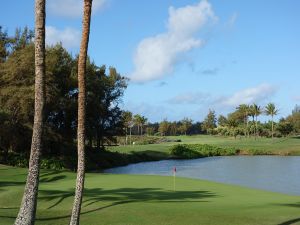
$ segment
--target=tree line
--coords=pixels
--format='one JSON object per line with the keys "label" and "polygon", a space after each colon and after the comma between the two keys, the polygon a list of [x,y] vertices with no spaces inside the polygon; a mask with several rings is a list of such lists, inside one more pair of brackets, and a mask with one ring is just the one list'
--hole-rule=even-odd
{"label": "tree line", "polygon": [[[131,112],[127,111],[123,112],[123,126],[128,130],[130,130],[130,134],[137,135],[160,136],[192,135],[199,134],[205,134],[227,136],[238,137],[236,136],[255,137],[253,138],[262,137],[282,137],[290,135],[296,135],[300,133],[300,107],[296,105],[292,113],[285,118],[284,117],[280,118],[278,122],[274,122],[274,116],[278,116],[279,110],[274,103],[270,103],[263,107],[257,104],[248,105],[244,104],[238,105],[234,111],[225,116],[221,114],[218,117],[214,110],[210,110],[203,121],[194,121],[188,118],[184,118],[178,121],[169,121],[166,119],[160,122],[149,123],[147,118],[138,114],[133,117]],[[263,122],[259,120],[262,115],[268,116],[269,120]],[[138,130],[139,124],[142,124],[143,129]],[[136,120],[136,118],[143,118],[143,120]]]}

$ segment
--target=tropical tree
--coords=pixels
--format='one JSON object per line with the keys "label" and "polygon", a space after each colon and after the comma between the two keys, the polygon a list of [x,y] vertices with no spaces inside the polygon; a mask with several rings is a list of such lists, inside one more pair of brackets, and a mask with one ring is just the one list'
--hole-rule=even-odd
{"label": "tropical tree", "polygon": [[2,26],[0,26],[0,63],[3,63],[6,59],[8,55],[8,47],[10,43],[10,40],[6,31],[3,31]]}
{"label": "tropical tree", "polygon": [[40,155],[42,150],[42,144],[43,128],[44,124],[43,119],[43,115],[45,100],[45,0],[36,0],[35,3],[35,104],[34,119],[31,149],[28,173],[27,179],[24,192],[20,209],[14,225],[33,225],[35,221],[35,217],[36,211],[39,180]]}
{"label": "tropical tree", "polygon": [[[243,114],[244,120],[245,130],[245,134],[244,132],[245,136],[246,136],[248,132],[248,123],[249,125],[248,121],[249,123],[248,119],[249,113],[250,109],[249,111],[249,106],[245,104],[242,104],[238,106],[237,109]],[[248,135],[249,137],[249,134]]]}
{"label": "tropical tree", "polygon": [[170,127],[170,122],[167,121],[167,119],[164,119],[163,121],[159,123],[159,127],[158,130],[162,136],[166,136],[168,134]]}
{"label": "tropical tree", "polygon": [[281,118],[279,121],[278,126],[277,124],[276,129],[284,136],[286,136],[292,133],[294,129],[293,124],[291,122],[284,118]]}
{"label": "tropical tree", "polygon": [[192,127],[192,123],[193,121],[191,119],[185,118],[181,121],[180,131],[184,134],[187,135],[187,131]]}
{"label": "tropical tree", "polygon": [[217,120],[218,126],[223,126],[223,127],[227,125],[227,121],[228,122],[226,117],[222,115],[219,115],[218,119]]}
{"label": "tropical tree", "polygon": [[147,124],[148,120],[146,117],[142,116],[140,119],[141,133],[142,136],[143,134],[143,127]]}
{"label": "tropical tree", "polygon": [[274,116],[278,114],[278,108],[277,110],[274,103],[270,103],[265,107],[265,111],[266,115],[270,115],[272,120],[271,119],[272,125],[272,137],[273,139],[274,131]]}
{"label": "tropical tree", "polygon": [[216,116],[215,111],[210,109],[207,115],[204,120],[202,125],[202,129],[208,133],[210,133],[216,126],[217,120]]}
{"label": "tropical tree", "polygon": [[300,107],[296,105],[292,112],[293,113],[286,118],[288,122],[289,121],[292,125],[293,124],[294,131],[297,135],[298,134],[300,133]]}
{"label": "tropical tree", "polygon": [[92,5],[92,0],[84,0],[84,4],[82,36],[81,41],[79,57],[78,62],[78,114],[77,137],[78,158],[77,169],[77,174],[75,195],[70,223],[70,225],[77,225],[79,224],[82,199],[83,191],[84,187],[85,171],[85,118],[86,111],[85,107],[86,103],[85,82],[86,66],[88,45],[90,29],[90,24]]}
{"label": "tropical tree", "polygon": [[128,128],[131,129],[132,119],[133,121],[132,114],[130,111],[123,111],[122,114],[122,119],[123,125],[125,129],[125,143],[127,146],[127,140],[128,138],[127,139],[128,132]]}
{"label": "tropical tree", "polygon": [[142,126],[143,119],[141,115],[137,114],[135,115],[134,115],[133,119],[134,123],[137,127],[137,134],[140,135],[140,131]]}
{"label": "tropical tree", "polygon": [[253,110],[255,117],[255,137],[257,137],[258,133],[258,117],[262,112],[261,107],[256,104],[253,104]]}

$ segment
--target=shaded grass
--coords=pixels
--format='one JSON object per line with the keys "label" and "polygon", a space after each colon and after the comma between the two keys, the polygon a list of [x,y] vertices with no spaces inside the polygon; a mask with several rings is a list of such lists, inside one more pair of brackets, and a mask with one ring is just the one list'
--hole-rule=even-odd
{"label": "shaded grass", "polygon": [[[84,195],[81,218],[81,224],[92,225],[96,224],[119,225],[123,224],[138,225],[152,225],[213,224],[265,224],[294,224],[299,222],[300,197],[256,190],[206,181],[182,178],[176,178],[176,192],[173,191],[173,177],[130,175],[119,175],[88,173],[86,179],[86,187]],[[64,171],[41,170],[41,182],[39,194],[37,218],[36,224],[54,224],[59,225],[68,223],[73,197],[76,174]],[[14,219],[17,214],[23,191],[27,169],[0,166],[0,224],[13,224]]]}

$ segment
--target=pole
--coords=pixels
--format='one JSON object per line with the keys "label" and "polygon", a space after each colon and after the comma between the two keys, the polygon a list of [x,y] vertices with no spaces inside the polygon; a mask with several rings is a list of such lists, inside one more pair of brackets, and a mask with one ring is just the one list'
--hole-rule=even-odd
{"label": "pole", "polygon": [[176,189],[176,167],[174,167],[173,170],[173,190],[175,193]]}

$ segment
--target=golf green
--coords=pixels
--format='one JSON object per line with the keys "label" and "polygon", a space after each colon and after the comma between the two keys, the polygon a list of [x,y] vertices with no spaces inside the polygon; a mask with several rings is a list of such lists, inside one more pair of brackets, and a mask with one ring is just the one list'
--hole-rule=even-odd
{"label": "golf green", "polygon": [[[300,224],[300,196],[292,196],[258,190],[251,189],[200,180],[182,178],[176,177],[176,191],[173,190],[173,177],[137,175],[117,175],[88,173],[86,177],[86,187],[82,207],[81,224],[92,225],[96,224],[119,225],[142,225],[160,225],[176,224],[180,225],[219,224],[251,224],[255,225],[280,224]],[[68,223],[72,204],[75,181],[75,173],[60,171],[43,170],[41,174],[36,224],[52,224],[59,225]],[[18,211],[23,191],[27,169],[0,166],[0,224],[6,225],[12,224]]]}

